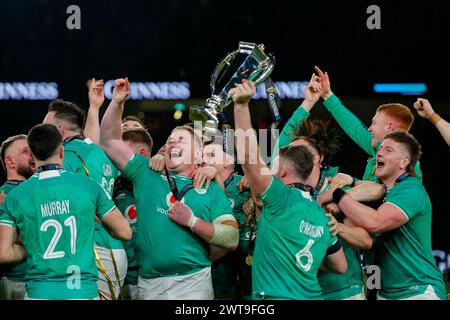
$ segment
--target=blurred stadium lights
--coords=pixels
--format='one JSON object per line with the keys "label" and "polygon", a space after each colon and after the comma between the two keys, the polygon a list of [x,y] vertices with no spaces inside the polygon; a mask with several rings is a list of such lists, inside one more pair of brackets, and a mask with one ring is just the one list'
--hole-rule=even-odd
{"label": "blurred stadium lights", "polygon": [[380,83],[374,85],[374,93],[399,93],[403,95],[422,95],[426,93],[427,89],[427,85],[424,83]]}

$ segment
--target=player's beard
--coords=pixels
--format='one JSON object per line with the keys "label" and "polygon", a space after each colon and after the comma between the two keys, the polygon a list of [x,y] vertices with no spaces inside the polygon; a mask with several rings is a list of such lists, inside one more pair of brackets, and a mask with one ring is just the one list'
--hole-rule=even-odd
{"label": "player's beard", "polygon": [[17,173],[22,176],[26,179],[30,178],[34,173],[30,167],[29,165],[19,165],[17,168]]}

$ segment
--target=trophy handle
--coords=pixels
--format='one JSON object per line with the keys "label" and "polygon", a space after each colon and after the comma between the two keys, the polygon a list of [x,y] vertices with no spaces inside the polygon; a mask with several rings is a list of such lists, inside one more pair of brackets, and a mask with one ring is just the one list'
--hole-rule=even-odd
{"label": "trophy handle", "polygon": [[219,75],[223,69],[226,65],[230,66],[231,62],[234,58],[236,55],[236,51],[230,53],[216,65],[216,66],[211,77],[210,86],[211,91],[214,92],[215,88],[215,84],[217,83],[217,79]]}
{"label": "trophy handle", "polygon": [[255,79],[248,79],[254,82],[256,86],[262,83],[270,75],[274,68],[276,60],[274,56],[272,54],[268,54],[268,58],[264,61],[260,63],[259,67],[264,70],[264,71],[256,76]]}

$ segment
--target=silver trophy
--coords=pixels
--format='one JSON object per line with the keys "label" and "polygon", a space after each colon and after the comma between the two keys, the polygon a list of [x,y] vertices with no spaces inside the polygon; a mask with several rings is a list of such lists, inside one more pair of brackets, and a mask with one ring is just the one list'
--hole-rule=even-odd
{"label": "silver trophy", "polygon": [[258,45],[254,43],[244,42],[239,42],[239,49],[230,53],[218,63],[212,75],[210,85],[212,93],[211,97],[207,100],[205,106],[190,106],[189,117],[191,121],[201,121],[206,132],[217,132],[219,120],[218,116],[223,110],[227,106],[232,102],[232,97],[228,97],[229,90],[235,87],[235,83],[241,83],[243,79],[251,80],[257,85],[261,83],[270,75],[273,70],[275,62],[273,57],[264,52],[264,45]]}

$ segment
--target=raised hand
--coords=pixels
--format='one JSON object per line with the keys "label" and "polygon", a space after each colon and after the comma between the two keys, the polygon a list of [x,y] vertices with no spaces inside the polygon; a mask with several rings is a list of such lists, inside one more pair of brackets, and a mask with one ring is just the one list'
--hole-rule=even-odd
{"label": "raised hand", "polygon": [[250,186],[247,179],[245,175],[243,177],[236,185],[240,191],[241,192],[248,190],[250,190]]}
{"label": "raised hand", "polygon": [[158,153],[150,159],[149,163],[149,167],[153,170],[157,172],[164,172],[165,168],[165,164],[164,157],[160,154]]}
{"label": "raised hand", "polygon": [[124,102],[127,98],[129,95],[130,91],[128,78],[122,78],[115,80],[115,85],[112,96],[112,100],[117,103],[120,104]]}
{"label": "raised hand", "polygon": [[322,90],[321,91],[320,96],[321,94],[322,99],[327,100],[329,97],[333,95],[331,88],[330,80],[327,72],[324,73],[319,67],[315,66],[315,69],[318,74],[318,76],[317,80],[320,84]]}
{"label": "raised hand", "polygon": [[206,181],[205,189],[207,190],[210,184],[211,180],[215,179],[216,176],[218,172],[217,169],[211,166],[206,166],[204,167],[200,167],[195,170],[194,171],[191,175],[191,179],[193,179],[193,185],[195,189],[200,189]]}
{"label": "raised hand", "polygon": [[305,87],[304,92],[305,99],[302,105],[305,109],[309,112],[312,108],[318,101],[320,98],[322,88],[319,82],[319,77],[317,77],[313,72],[313,74],[308,85],[308,86]]}
{"label": "raised hand", "polygon": [[256,91],[256,87],[254,83],[255,82],[249,81],[244,79],[241,84],[236,84],[234,89],[233,87],[229,92],[229,96],[233,97],[233,102],[234,100],[235,105],[248,105],[249,102],[255,93]]}
{"label": "raised hand", "polygon": [[93,78],[88,81],[88,86],[89,92],[88,90],[89,106],[91,107],[100,108],[103,104],[105,99],[104,92],[104,81],[102,80],[97,80]]}
{"label": "raised hand", "polygon": [[414,102],[414,107],[418,113],[422,118],[428,119],[433,115],[434,111],[430,103],[427,99],[420,98],[419,97],[415,103]]}

